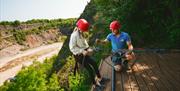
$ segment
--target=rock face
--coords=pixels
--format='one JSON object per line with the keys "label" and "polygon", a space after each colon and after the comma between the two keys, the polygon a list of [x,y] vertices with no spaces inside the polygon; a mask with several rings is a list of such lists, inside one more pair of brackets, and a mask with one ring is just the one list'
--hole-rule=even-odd
{"label": "rock face", "polygon": [[[1,30],[4,29],[8,29],[6,28],[2,28],[1,26],[0,33],[0,57],[6,56],[10,56],[21,52],[23,50],[36,47],[47,44],[50,44],[54,42],[58,42],[60,38],[61,34],[59,31],[59,29],[50,29],[46,30],[43,32],[39,34],[31,34],[25,35],[25,40],[24,40],[22,45],[18,44],[17,41],[11,32],[9,33],[8,30]],[[18,30],[21,31],[25,31],[23,30]],[[6,33],[7,31],[8,33]]]}
{"label": "rock face", "polygon": [[[50,29],[46,30],[40,34],[31,34],[25,35],[25,41],[23,42],[24,46],[30,47],[31,48],[39,46],[43,44],[51,43],[54,42],[58,41],[58,40],[61,35],[61,32],[60,34],[59,29]],[[7,28],[7,26],[2,26],[1,24],[0,29],[0,50],[1,50],[9,46],[11,46],[15,44],[17,44],[17,43],[16,39],[15,39],[13,34],[8,30],[3,30],[6,29],[10,29],[10,30],[14,28]],[[21,31],[27,31],[25,30],[18,30]]]}
{"label": "rock face", "polygon": [[64,37],[60,37],[63,35],[68,36],[70,35],[72,31],[71,27],[63,26],[49,27],[48,23],[34,23],[30,24],[26,23],[20,23],[22,24],[18,25],[15,26],[11,24],[0,24],[0,51],[5,48],[15,45],[19,45],[26,46],[23,48],[28,49],[26,48],[31,48],[39,46],[46,44],[51,44],[51,43],[63,40]]}
{"label": "rock face", "polygon": [[37,35],[33,34],[29,35],[26,36],[26,42],[25,42],[27,46],[31,48],[39,46],[43,44],[45,44],[58,41],[58,39],[60,36],[59,32],[58,34],[58,29],[49,29],[48,31],[41,33],[43,34]]}
{"label": "rock face", "polygon": [[39,46],[43,43],[43,41],[42,37],[41,37],[37,35],[27,35],[26,38],[26,45],[31,48]]}

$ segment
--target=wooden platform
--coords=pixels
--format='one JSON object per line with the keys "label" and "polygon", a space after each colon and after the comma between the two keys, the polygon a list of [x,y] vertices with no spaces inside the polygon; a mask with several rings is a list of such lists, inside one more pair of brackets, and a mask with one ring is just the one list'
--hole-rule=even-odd
{"label": "wooden platform", "polygon": [[[156,53],[138,53],[137,55],[136,53],[137,61],[137,62],[133,67],[132,71],[124,72],[116,72],[116,90],[114,91],[180,91],[180,53]],[[111,66],[110,66],[105,62],[103,60],[100,69],[100,71],[103,77],[107,77],[110,78],[110,81],[106,83],[106,85],[104,91],[111,91]],[[110,57],[107,57],[105,60],[111,64]]]}

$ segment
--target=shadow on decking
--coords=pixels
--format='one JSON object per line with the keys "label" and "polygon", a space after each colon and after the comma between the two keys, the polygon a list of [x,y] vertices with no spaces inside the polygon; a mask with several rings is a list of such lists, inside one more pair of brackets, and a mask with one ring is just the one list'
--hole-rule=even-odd
{"label": "shadow on decking", "polygon": [[[162,54],[156,53],[138,53],[137,55],[136,53],[137,59],[137,63],[134,65],[132,70],[131,71],[123,72],[116,72],[116,87],[115,85],[116,91],[178,91],[180,88],[179,83],[180,85],[180,53],[166,53]],[[102,63],[100,69],[101,74],[105,77],[106,77],[110,78],[110,81],[106,83],[106,85],[104,91],[111,91],[111,67],[106,62],[102,61]],[[109,58],[108,56],[105,60],[111,64],[110,56]]]}

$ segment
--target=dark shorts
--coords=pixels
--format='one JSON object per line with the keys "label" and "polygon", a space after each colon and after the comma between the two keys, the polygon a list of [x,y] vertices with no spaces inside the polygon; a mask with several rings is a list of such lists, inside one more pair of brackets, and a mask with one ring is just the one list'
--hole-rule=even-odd
{"label": "dark shorts", "polygon": [[128,64],[128,60],[126,60],[122,61],[122,60],[119,56],[115,55],[114,54],[111,58],[111,59],[114,64],[114,65],[118,65],[127,66]]}
{"label": "dark shorts", "polygon": [[121,65],[122,63],[121,57],[120,59],[118,56],[114,55],[111,57],[111,59],[115,66],[116,65]]}

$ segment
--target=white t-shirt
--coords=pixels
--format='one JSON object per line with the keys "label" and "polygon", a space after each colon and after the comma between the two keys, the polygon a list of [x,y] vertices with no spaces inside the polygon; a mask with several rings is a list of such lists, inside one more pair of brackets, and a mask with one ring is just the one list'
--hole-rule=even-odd
{"label": "white t-shirt", "polygon": [[82,35],[79,31],[80,30],[76,30],[72,32],[74,33],[71,34],[69,45],[70,51],[75,55],[83,53],[84,49],[88,48],[89,46],[86,40],[85,41],[85,37],[84,39]]}

